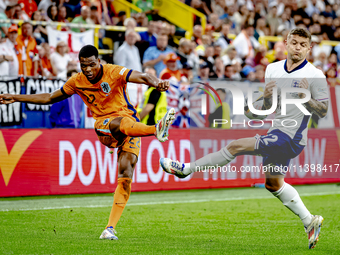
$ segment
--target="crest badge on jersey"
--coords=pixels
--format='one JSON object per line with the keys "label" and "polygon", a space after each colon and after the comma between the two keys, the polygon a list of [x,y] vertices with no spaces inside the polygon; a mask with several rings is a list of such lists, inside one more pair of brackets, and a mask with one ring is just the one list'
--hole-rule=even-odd
{"label": "crest badge on jersey", "polygon": [[[291,87],[295,88],[299,88],[300,80],[294,79],[293,78],[291,85]],[[290,93],[293,98],[297,98],[299,97],[298,94],[299,93],[293,92],[295,93]]]}
{"label": "crest badge on jersey", "polygon": [[108,83],[106,82],[102,82],[100,85],[104,93],[108,94],[111,90],[111,89]]}

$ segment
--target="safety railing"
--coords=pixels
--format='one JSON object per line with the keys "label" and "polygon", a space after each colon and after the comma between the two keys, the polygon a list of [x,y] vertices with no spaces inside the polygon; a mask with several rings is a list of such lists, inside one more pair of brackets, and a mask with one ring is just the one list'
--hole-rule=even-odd
{"label": "safety railing", "polygon": [[159,15],[165,18],[175,25],[187,31],[187,38],[191,37],[193,29],[194,23],[194,15],[200,18],[202,27],[204,32],[206,25],[206,16],[202,13],[191,7],[177,0],[154,0],[154,9],[158,10]]}
{"label": "safety railing", "polygon": [[[94,44],[98,49],[99,33],[99,29],[103,29],[107,31],[126,31],[126,27],[122,26],[113,26],[107,25],[107,26],[88,24],[66,23],[58,22],[36,21],[29,21],[33,25],[37,25],[57,27],[55,28],[60,31],[62,27],[77,28],[94,29]],[[283,41],[283,38],[280,36],[260,36],[259,39],[259,43],[268,47],[268,42],[274,42]],[[324,40],[320,42],[320,45],[328,45],[334,47],[340,44],[340,41],[334,41]],[[0,20],[0,23],[8,23],[20,25],[25,21],[21,20],[15,20],[9,19],[7,20]],[[100,49],[98,54],[112,54],[113,50]],[[134,29],[138,32],[147,31],[147,27],[137,27]],[[228,34],[229,39],[235,39],[237,35],[233,34]],[[216,40],[221,34],[215,32],[213,35]],[[20,28],[19,31],[20,34]]]}
{"label": "safety railing", "polygon": [[[78,28],[93,29],[94,31],[94,46],[98,48],[99,34],[99,29],[103,29],[107,31],[126,31],[126,27],[122,26],[110,26],[108,25],[106,26],[90,24],[66,23],[58,22],[36,21],[28,21],[33,25],[50,26],[54,27],[58,30],[60,30],[64,27],[74,28]],[[5,23],[17,24],[19,27],[24,21],[22,20],[11,19],[7,20],[0,20],[0,24]],[[114,50],[108,50],[100,49],[98,54],[112,54]],[[147,31],[147,27],[136,27],[134,30],[138,32]],[[20,33],[21,32],[19,28],[19,35]]]}
{"label": "safety railing", "polygon": [[114,0],[113,2],[112,0],[112,5],[113,5],[115,10],[117,13],[121,11],[125,11],[126,12],[126,16],[129,17],[131,16],[131,9],[139,13],[143,11],[142,10],[133,4],[127,1],[123,0]]}

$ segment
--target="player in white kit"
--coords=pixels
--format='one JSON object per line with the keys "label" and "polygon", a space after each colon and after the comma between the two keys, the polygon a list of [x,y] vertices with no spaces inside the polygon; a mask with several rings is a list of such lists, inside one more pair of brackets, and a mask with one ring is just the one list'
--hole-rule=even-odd
{"label": "player in white kit", "polygon": [[[312,215],[305,206],[295,188],[284,181],[284,177],[288,169],[290,159],[294,158],[300,154],[306,145],[307,139],[307,125],[311,115],[305,115],[296,105],[288,104],[286,110],[286,115],[281,114],[280,104],[278,103],[275,119],[272,126],[265,136],[258,136],[239,139],[232,142],[228,145],[217,152],[209,154],[193,162],[184,164],[167,158],[161,158],[160,163],[164,171],[182,178],[205,167],[218,165],[222,167],[230,162],[238,155],[259,155],[263,157],[263,166],[267,166],[278,167],[273,171],[267,171],[265,185],[266,189],[279,199],[288,208],[299,217],[304,225],[308,238],[308,245],[309,249],[314,248],[318,240],[323,220],[323,217],[318,215]],[[328,95],[326,78],[322,72],[307,61],[306,56],[311,49],[310,43],[311,36],[308,30],[301,28],[294,28],[288,35],[286,43],[288,54],[287,60],[280,61],[267,66],[265,77],[264,104],[264,108],[271,109],[271,100],[273,92],[273,88],[277,87],[278,93],[283,88],[293,87],[307,89],[311,94],[311,99],[307,102],[304,105],[308,112],[316,114],[321,118],[326,116],[328,108]],[[300,98],[305,98],[305,93],[287,93],[287,99]],[[284,119],[284,125],[281,123]]]}

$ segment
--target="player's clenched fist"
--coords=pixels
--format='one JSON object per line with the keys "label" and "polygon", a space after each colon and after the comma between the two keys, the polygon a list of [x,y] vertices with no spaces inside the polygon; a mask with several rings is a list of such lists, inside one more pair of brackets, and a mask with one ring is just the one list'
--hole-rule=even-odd
{"label": "player's clenched fist", "polygon": [[163,91],[169,90],[168,89],[170,85],[169,81],[167,81],[159,80],[159,82],[156,88],[157,90],[162,92]]}
{"label": "player's clenched fist", "polygon": [[0,104],[10,104],[15,102],[15,101],[12,95],[10,94],[0,94]]}
{"label": "player's clenched fist", "polygon": [[266,84],[264,92],[264,98],[271,98],[272,96],[274,86],[275,88],[276,86],[276,82],[274,81],[270,81],[270,82]]}

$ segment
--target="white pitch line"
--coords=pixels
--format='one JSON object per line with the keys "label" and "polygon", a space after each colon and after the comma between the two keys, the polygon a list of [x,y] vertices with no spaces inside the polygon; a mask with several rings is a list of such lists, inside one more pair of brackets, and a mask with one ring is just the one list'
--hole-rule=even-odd
{"label": "white pitch line", "polygon": [[[132,203],[125,205],[128,206],[132,206],[151,205],[172,204],[196,203],[209,202],[214,202],[233,201],[237,200],[262,199],[272,199],[276,197],[261,196],[263,197],[244,197],[232,198],[210,199],[193,200],[175,201],[168,201],[154,202]],[[10,210],[12,209],[0,209],[0,212],[21,211],[27,211],[46,210],[63,209],[84,208],[97,208],[110,207],[113,205],[89,205],[85,206],[72,206],[50,207],[36,208],[18,209]],[[333,195],[340,194],[340,192],[320,192],[318,193],[306,193],[301,195],[301,197],[317,196],[328,195]]]}

